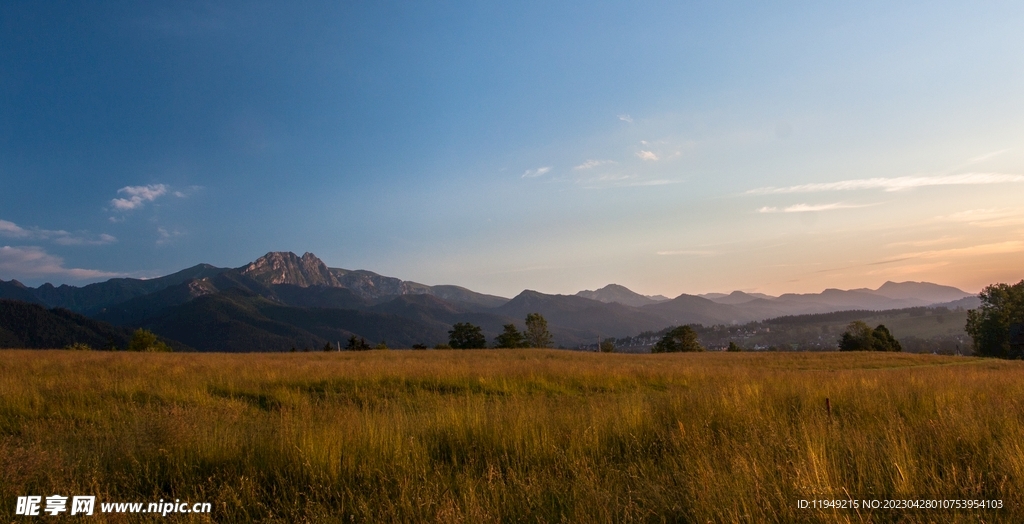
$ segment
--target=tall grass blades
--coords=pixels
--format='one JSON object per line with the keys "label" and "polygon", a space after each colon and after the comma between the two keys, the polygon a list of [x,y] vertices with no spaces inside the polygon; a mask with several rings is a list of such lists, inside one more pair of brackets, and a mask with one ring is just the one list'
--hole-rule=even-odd
{"label": "tall grass blades", "polygon": [[[1024,522],[1024,367],[1017,362],[923,355],[864,353],[728,353],[629,355],[532,350],[495,351],[385,351],[248,355],[0,351],[0,518],[13,520],[15,498],[31,494],[96,495],[99,501],[183,500],[214,503],[213,514],[178,516],[177,521],[498,522]],[[799,509],[798,500],[837,499],[1002,499],[1002,510]]]}

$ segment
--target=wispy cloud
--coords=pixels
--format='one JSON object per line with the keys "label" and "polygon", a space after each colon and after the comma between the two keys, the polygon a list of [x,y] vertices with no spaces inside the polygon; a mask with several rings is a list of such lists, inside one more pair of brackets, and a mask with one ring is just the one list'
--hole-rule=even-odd
{"label": "wispy cloud", "polygon": [[550,166],[533,169],[529,169],[524,172],[521,178],[532,178],[541,176],[549,172],[552,168]]}
{"label": "wispy cloud", "polygon": [[28,231],[13,223],[5,220],[0,220],[0,235],[12,238],[24,238],[30,235]]}
{"label": "wispy cloud", "polygon": [[996,173],[965,173],[967,174],[931,176],[911,176],[888,178],[857,179],[825,183],[815,183],[784,187],[765,187],[748,190],[746,194],[778,194],[880,189],[886,191],[899,191],[931,186],[960,185],[976,185],[1024,182],[1024,175]]}
{"label": "wispy cloud", "polygon": [[588,160],[581,164],[573,167],[573,169],[578,170],[585,170],[594,168],[602,165],[611,164],[615,164],[614,160]]}
{"label": "wispy cloud", "polygon": [[659,179],[652,179],[654,180],[638,181],[625,185],[632,186],[657,186],[673,184],[679,183],[679,180]]}
{"label": "wispy cloud", "polygon": [[838,203],[831,203],[829,204],[818,204],[814,205],[806,204],[797,204],[782,208],[776,207],[763,207],[756,210],[760,213],[795,213],[808,212],[825,211],[843,209],[853,209],[857,208],[870,207],[879,204],[859,204],[861,205]]}
{"label": "wispy cloud", "polygon": [[962,240],[962,237],[954,237],[944,236],[940,238],[911,241],[896,242],[887,244],[884,247],[898,247],[902,246],[919,247],[924,247],[945,244]]}
{"label": "wispy cloud", "polygon": [[584,188],[589,189],[622,188],[620,187],[638,187],[666,185],[679,183],[679,180],[659,179],[643,180],[638,178],[636,174],[627,175],[619,174],[607,174],[600,176],[587,179],[580,179],[576,181]]}
{"label": "wispy cloud", "polygon": [[41,247],[33,246],[2,246],[0,250],[0,272],[13,278],[30,279],[53,277],[58,277],[82,280],[117,277],[124,274],[89,269],[73,268],[66,268],[62,258],[49,254]]}
{"label": "wispy cloud", "polygon": [[[119,189],[117,193],[125,195],[124,198],[113,198],[110,203],[115,210],[124,211],[134,210],[143,207],[147,202],[151,202],[168,193],[169,188],[164,184],[154,184],[143,186],[127,186]],[[176,196],[184,196],[184,193],[177,192]]]}
{"label": "wispy cloud", "polygon": [[1007,149],[998,150],[975,157],[969,160],[970,163],[978,163],[990,159],[999,155],[1006,152],[1011,151],[1008,147]]}
{"label": "wispy cloud", "polygon": [[966,223],[972,226],[983,227],[999,227],[1019,225],[1024,224],[1024,214],[1021,210],[999,209],[974,209],[954,213],[949,215],[935,217],[935,220],[941,222],[949,222]]}
{"label": "wispy cloud", "polygon": [[617,116],[619,120],[622,121],[629,123],[633,123],[633,118],[628,114],[621,114]]}
{"label": "wispy cloud", "polygon": [[114,243],[118,240],[114,236],[107,234],[101,234],[95,237],[83,234],[75,234],[62,230],[49,230],[36,227],[25,228],[7,220],[0,220],[0,237],[28,240],[48,240],[60,245],[70,246],[75,245],[105,245]]}
{"label": "wispy cloud", "polygon": [[156,242],[157,245],[163,245],[167,244],[171,242],[176,238],[180,237],[185,234],[177,230],[170,231],[160,226],[157,230],[158,238]]}
{"label": "wispy cloud", "polygon": [[637,151],[636,156],[643,160],[648,161],[658,161],[658,156],[654,152],[646,150],[642,150],[638,152]]}
{"label": "wispy cloud", "polygon": [[101,234],[97,237],[93,238],[88,238],[72,236],[61,236],[53,239],[54,243],[67,246],[86,245],[107,245],[117,242],[117,238],[108,234]]}
{"label": "wispy cloud", "polygon": [[702,256],[709,256],[718,254],[718,252],[710,250],[668,250],[664,251],[660,251],[656,252],[657,255],[666,256],[677,256],[681,255]]}
{"label": "wispy cloud", "polygon": [[1024,241],[1015,240],[964,247],[926,251],[904,254],[905,257],[934,258],[944,258],[987,255],[1013,253],[1024,251]]}
{"label": "wispy cloud", "polygon": [[608,173],[598,176],[594,176],[586,178],[580,178],[576,181],[582,184],[590,184],[606,182],[618,182],[635,179],[638,175],[634,174]]}

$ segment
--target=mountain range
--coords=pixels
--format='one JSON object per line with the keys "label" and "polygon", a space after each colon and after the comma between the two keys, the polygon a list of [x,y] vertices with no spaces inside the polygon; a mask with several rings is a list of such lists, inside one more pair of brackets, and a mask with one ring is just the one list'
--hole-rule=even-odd
{"label": "mountain range", "polygon": [[180,344],[203,351],[274,351],[342,344],[351,337],[364,338],[372,344],[383,342],[395,348],[444,343],[452,324],[465,321],[480,326],[489,340],[501,332],[503,324],[514,323],[521,329],[526,313],[540,313],[547,319],[556,345],[571,347],[592,343],[600,337],[622,337],[682,324],[736,324],[782,316],[823,313],[846,310],[884,310],[934,305],[976,307],[978,298],[956,288],[921,282],[886,283],[877,289],[828,290],[815,294],[785,294],[777,297],[739,291],[701,295],[684,294],[674,298],[642,295],[616,284],[571,295],[555,295],[526,290],[511,299],[477,292],[456,285],[427,285],[365,271],[330,268],[312,253],[271,252],[240,268],[221,268],[204,263],[166,276],[150,279],[118,278],[81,287],[45,284],[34,289],[18,282],[0,280],[0,299],[9,299],[64,310],[128,330],[143,327]]}

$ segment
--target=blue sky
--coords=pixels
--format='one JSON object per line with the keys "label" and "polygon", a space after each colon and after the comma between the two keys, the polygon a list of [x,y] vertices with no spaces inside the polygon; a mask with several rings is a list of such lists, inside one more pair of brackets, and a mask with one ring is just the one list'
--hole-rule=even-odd
{"label": "blue sky", "polygon": [[715,291],[816,292],[828,287],[876,287],[887,280],[928,280],[976,291],[986,283],[1024,279],[1024,10],[1020,3],[776,3],[432,3],[96,3],[59,7],[35,2],[0,4],[0,279],[77,284],[118,276],[153,277],[202,262],[235,268],[271,250],[313,251],[332,267],[361,268],[429,284],[451,283],[510,297],[525,288],[564,294],[617,282],[640,292],[669,295]]}

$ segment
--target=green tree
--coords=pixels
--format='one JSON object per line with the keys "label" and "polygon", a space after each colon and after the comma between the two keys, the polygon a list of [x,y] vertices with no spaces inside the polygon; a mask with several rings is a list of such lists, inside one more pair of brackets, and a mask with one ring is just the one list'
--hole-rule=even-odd
{"label": "green tree", "polygon": [[880,324],[872,332],[872,340],[873,350],[878,351],[898,352],[902,350],[901,344],[897,341],[885,326]]}
{"label": "green tree", "polygon": [[870,351],[873,349],[872,336],[872,330],[865,322],[857,320],[850,323],[842,335],[839,341],[839,347],[840,351]]}
{"label": "green tree", "polygon": [[323,349],[324,352],[330,352],[334,350],[333,346],[328,342],[327,342],[322,349]]}
{"label": "green tree", "polygon": [[607,338],[600,342],[599,347],[600,351],[603,352],[610,353],[615,352],[616,347],[614,338]]}
{"label": "green tree", "polygon": [[510,323],[503,326],[503,332],[495,338],[495,347],[500,348],[520,348],[526,346],[526,340],[523,334],[519,331],[517,329],[515,325]]}
{"label": "green tree", "polygon": [[456,323],[449,332],[449,345],[455,349],[477,349],[486,348],[486,339],[482,332],[481,328],[470,323]]}
{"label": "green tree", "polygon": [[982,356],[1006,358],[1020,356],[1011,354],[1010,339],[1010,329],[1011,325],[1024,323],[1024,279],[1020,282],[1012,285],[1002,283],[986,286],[979,295],[982,303],[979,309],[969,310],[965,330],[972,338],[975,353]]}
{"label": "green tree", "polygon": [[730,340],[727,350],[729,352],[738,352],[742,351],[742,348],[734,342]]}
{"label": "green tree", "polygon": [[652,353],[683,352],[699,352],[706,350],[699,342],[696,332],[689,326],[680,326],[668,331],[663,337],[652,349]]}
{"label": "green tree", "polygon": [[139,328],[134,332],[128,346],[128,351],[147,352],[170,352],[171,348],[157,338],[155,334],[148,330]]}
{"label": "green tree", "polygon": [[347,340],[346,350],[355,351],[369,350],[370,347],[364,338],[357,338],[354,334]]}
{"label": "green tree", "polygon": [[526,317],[525,321],[526,327],[525,336],[527,347],[540,348],[547,348],[552,346],[552,336],[548,330],[546,319],[540,313],[529,313]]}
{"label": "green tree", "polygon": [[884,325],[879,325],[873,330],[864,321],[854,321],[849,324],[839,340],[839,351],[902,351],[901,345]]}

